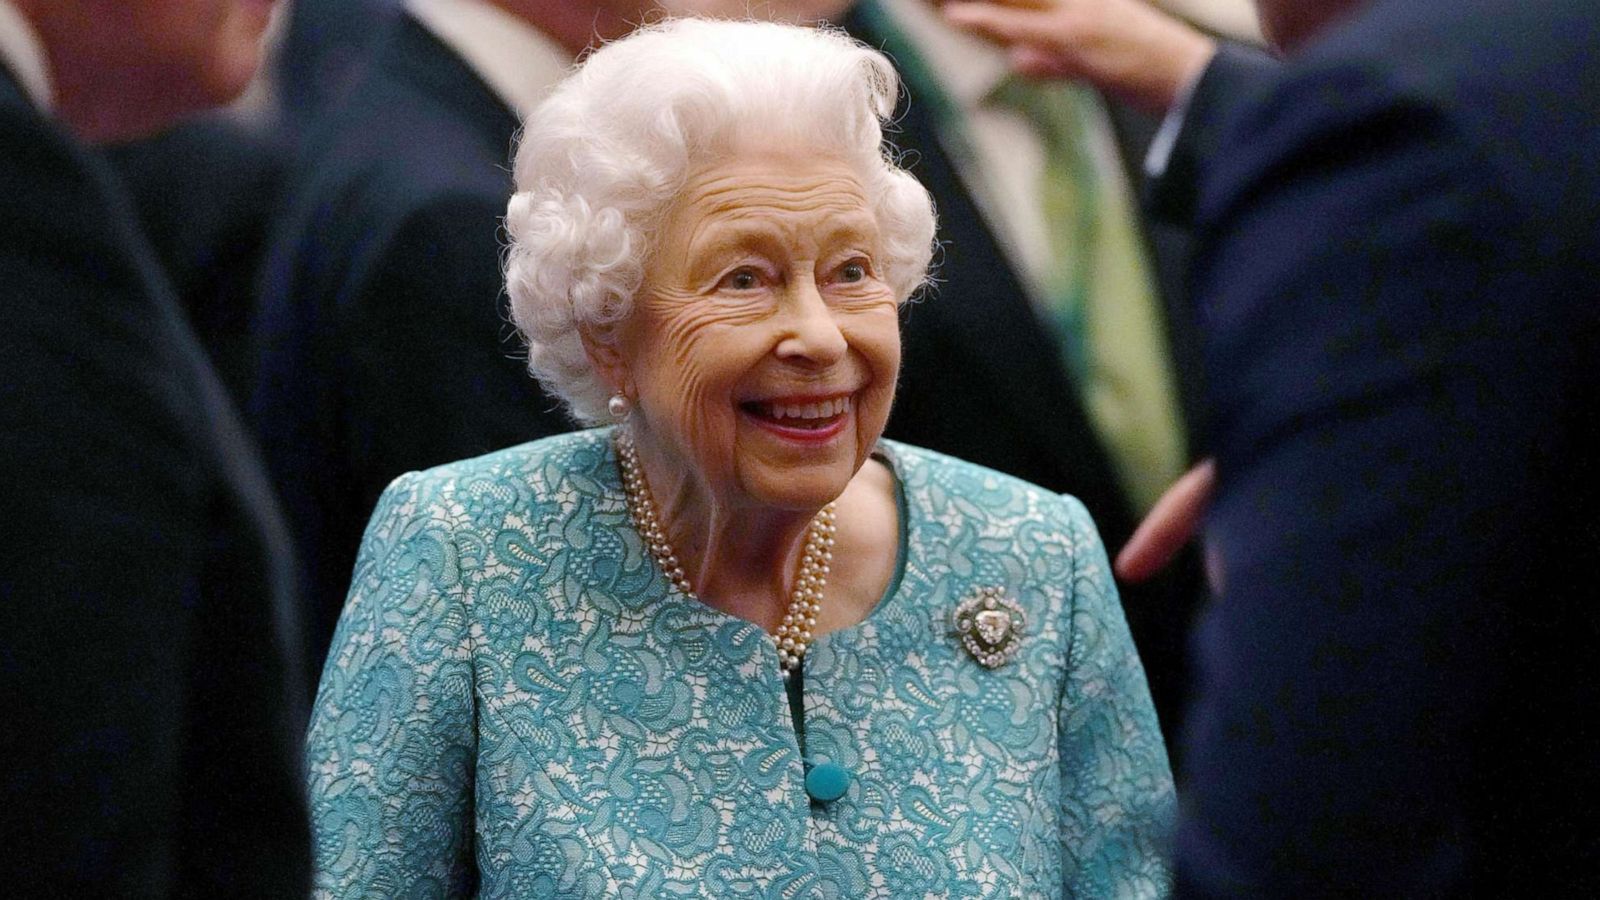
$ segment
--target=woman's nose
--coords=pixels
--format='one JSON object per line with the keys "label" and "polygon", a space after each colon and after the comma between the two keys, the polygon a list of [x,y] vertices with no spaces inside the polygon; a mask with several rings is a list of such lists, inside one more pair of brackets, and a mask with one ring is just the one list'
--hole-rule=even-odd
{"label": "woman's nose", "polygon": [[777,354],[781,358],[809,361],[821,365],[833,364],[843,358],[847,350],[847,342],[836,320],[836,310],[830,308],[822,296],[814,279],[806,278],[794,281],[789,295],[786,299],[786,331],[777,348]]}

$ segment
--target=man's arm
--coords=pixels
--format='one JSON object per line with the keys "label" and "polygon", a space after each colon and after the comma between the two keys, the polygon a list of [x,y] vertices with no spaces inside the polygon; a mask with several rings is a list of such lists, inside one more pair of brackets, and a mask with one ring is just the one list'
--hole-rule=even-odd
{"label": "man's arm", "polygon": [[[283,560],[269,543],[270,497],[244,494],[254,463],[147,248],[129,228],[131,208],[99,165],[33,114],[0,103],[0,301],[7,313],[0,341],[0,485],[7,512],[0,535],[0,753],[8,774],[0,783],[0,837],[7,849],[0,873],[9,890],[71,896],[160,896],[182,886],[202,895],[283,896],[303,889],[306,846],[303,801],[294,753],[303,719],[290,696],[299,674],[286,638],[291,615],[269,589]],[[232,467],[239,496],[231,497],[219,471]]]}

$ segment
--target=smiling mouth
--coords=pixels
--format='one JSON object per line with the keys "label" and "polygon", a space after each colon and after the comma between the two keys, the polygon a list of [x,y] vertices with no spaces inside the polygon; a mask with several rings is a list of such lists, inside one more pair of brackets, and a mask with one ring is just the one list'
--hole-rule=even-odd
{"label": "smiling mouth", "polygon": [[765,424],[785,429],[794,429],[806,431],[824,431],[837,424],[853,411],[854,395],[840,395],[835,397],[818,400],[795,400],[751,401],[740,404],[741,410]]}

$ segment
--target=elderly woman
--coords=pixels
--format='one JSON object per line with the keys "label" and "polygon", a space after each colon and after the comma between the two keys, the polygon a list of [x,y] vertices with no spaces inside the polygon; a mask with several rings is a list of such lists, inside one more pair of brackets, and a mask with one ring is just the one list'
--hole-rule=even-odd
{"label": "elderly woman", "polygon": [[927,195],[879,146],[898,83],[885,58],[836,34],[784,26],[683,20],[652,27],[597,51],[527,122],[509,212],[509,291],[534,374],[594,428],[398,479],[373,516],[319,695],[309,751],[319,893],[327,896],[1122,897],[1164,893],[1163,837],[1174,803],[1168,762],[1097,535],[1081,505],[994,472],[881,439],[899,364],[898,307],[924,279],[934,226]]}

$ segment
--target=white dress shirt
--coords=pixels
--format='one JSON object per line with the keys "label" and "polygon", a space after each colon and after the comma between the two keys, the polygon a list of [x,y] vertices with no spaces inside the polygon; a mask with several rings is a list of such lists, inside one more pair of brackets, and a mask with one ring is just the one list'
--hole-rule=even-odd
{"label": "white dress shirt", "polygon": [[1195,93],[1209,66],[1211,62],[1191,76],[1175,97],[1149,147],[1144,162],[1145,173],[1148,178],[1158,179],[1164,175],[1182,130]]}
{"label": "white dress shirt", "polygon": [[573,57],[566,49],[524,20],[483,0],[407,0],[407,10],[443,42],[457,53],[519,117],[525,119],[550,91],[572,68]]}
{"label": "white dress shirt", "polygon": [[[882,8],[921,57],[962,118],[971,154],[950,154],[961,177],[1011,264],[1018,272],[1034,304],[1042,309],[1051,303],[1047,287],[1055,265],[1048,224],[1042,202],[1046,162],[1044,144],[1032,122],[1019,112],[991,102],[991,95],[1011,71],[1006,55],[993,45],[946,25],[936,8],[921,0],[883,0]],[[1101,182],[1126,183],[1109,117],[1102,115],[1089,135],[1090,147]]]}
{"label": "white dress shirt", "polygon": [[43,46],[30,23],[9,0],[0,0],[0,63],[6,66],[20,82],[24,91],[39,110],[48,116],[53,106],[53,89],[48,62]]}

